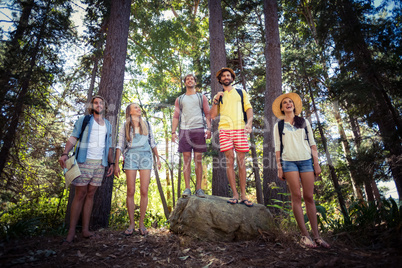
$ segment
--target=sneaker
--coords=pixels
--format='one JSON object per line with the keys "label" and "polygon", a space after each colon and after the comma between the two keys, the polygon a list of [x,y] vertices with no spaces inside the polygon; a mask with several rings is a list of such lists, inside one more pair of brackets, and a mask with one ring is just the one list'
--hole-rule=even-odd
{"label": "sneaker", "polygon": [[197,191],[196,189],[195,195],[200,198],[205,198],[206,197],[204,191],[202,189],[198,189]]}
{"label": "sneaker", "polygon": [[182,196],[183,198],[187,198],[187,197],[191,196],[191,190],[188,188],[187,188],[183,191]]}

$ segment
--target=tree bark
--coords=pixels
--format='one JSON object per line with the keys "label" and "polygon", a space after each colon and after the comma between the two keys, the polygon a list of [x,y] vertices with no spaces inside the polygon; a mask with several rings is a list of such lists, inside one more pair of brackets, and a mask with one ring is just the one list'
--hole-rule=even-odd
{"label": "tree bark", "polygon": [[[113,132],[112,139],[113,148],[116,143],[118,116],[121,105],[121,98],[123,90],[125,65],[126,58],[131,4],[131,0],[116,0],[111,2],[111,9],[107,32],[106,45],[104,55],[102,71],[98,94],[104,97],[108,103],[108,113],[106,117],[111,123]],[[108,227],[108,223],[111,207],[111,202],[113,186],[113,181],[114,175],[104,178],[102,185],[97,191],[94,198],[94,205],[91,220],[91,227],[96,229],[100,227],[104,228]]]}
{"label": "tree bark", "polygon": [[[272,131],[277,120],[272,111],[272,103],[282,92],[281,65],[280,40],[279,36],[278,15],[278,6],[276,0],[264,0],[265,30],[265,35],[266,43],[265,47],[266,67],[266,87],[265,96],[264,119],[265,117],[264,126],[263,167],[263,182],[264,204],[274,204],[273,199],[281,200],[284,201],[289,199],[284,195],[280,195],[279,193],[286,193],[287,191],[286,183],[278,178],[277,173],[277,167],[275,157],[274,140]],[[274,184],[278,187],[273,188],[269,187]]]}
{"label": "tree bark", "polygon": [[[220,85],[215,77],[216,72],[226,65],[225,39],[224,37],[223,26],[222,9],[220,0],[208,0],[210,19],[209,23],[210,41],[211,88],[211,94],[212,98],[220,89]],[[226,162],[224,153],[221,153],[219,147],[218,118],[212,121],[212,137],[211,137],[213,149],[218,152],[218,155],[213,156],[213,165],[212,188],[212,194],[220,196],[229,196],[229,192],[228,181],[226,173]]]}

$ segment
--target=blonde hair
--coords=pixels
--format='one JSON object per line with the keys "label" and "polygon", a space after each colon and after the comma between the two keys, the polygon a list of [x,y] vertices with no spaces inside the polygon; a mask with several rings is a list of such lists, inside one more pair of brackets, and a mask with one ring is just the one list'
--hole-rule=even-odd
{"label": "blonde hair", "polygon": [[[139,105],[136,103],[130,103],[126,108],[126,112],[125,131],[125,135],[127,142],[131,142],[130,127],[133,129],[133,133],[135,134],[135,130],[134,123],[130,115],[130,109],[131,105]],[[139,134],[147,136],[148,134],[148,129],[147,125],[143,120],[141,116],[139,116],[139,125],[140,129]]]}

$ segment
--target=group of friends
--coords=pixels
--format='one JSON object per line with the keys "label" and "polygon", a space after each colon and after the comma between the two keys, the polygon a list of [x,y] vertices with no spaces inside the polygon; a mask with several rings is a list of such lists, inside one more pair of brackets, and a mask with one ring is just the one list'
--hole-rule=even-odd
{"label": "group of friends", "polygon": [[[138,232],[142,235],[146,235],[148,231],[144,224],[145,213],[148,205],[148,190],[153,163],[160,170],[161,165],[153,133],[149,122],[144,120],[141,115],[141,107],[135,103],[128,105],[125,112],[126,119],[119,132],[115,155],[112,146],[112,128],[110,122],[104,117],[107,112],[107,103],[102,96],[97,95],[93,97],[88,108],[89,122],[84,124],[84,115],[75,122],[73,131],[59,160],[61,167],[65,169],[69,153],[75,146],[78,140],[76,158],[82,175],[72,181],[75,188],[75,195],[71,206],[70,223],[68,233],[63,243],[73,243],[79,218],[82,212],[82,237],[92,238],[97,236],[88,229],[93,206],[94,194],[101,183],[106,169],[107,177],[113,174],[118,177],[120,173],[119,158],[123,155],[123,170],[126,174],[127,192],[126,202],[130,224],[123,234],[130,237],[135,231],[134,211],[135,207],[134,202],[135,184],[138,170],[140,178],[140,215]],[[202,187],[202,154],[207,151],[206,140],[211,138],[211,119],[220,118],[218,127],[220,151],[225,154],[227,175],[233,196],[227,201],[230,205],[243,204],[250,208],[254,205],[246,196],[246,173],[245,156],[249,149],[247,134],[252,132],[253,111],[249,96],[245,90],[234,89],[233,85],[236,75],[232,69],[225,67],[217,72],[216,78],[223,88],[212,99],[211,108],[206,97],[196,91],[196,77],[190,73],[184,79],[186,92],[176,99],[172,125],[172,142],[178,141],[178,151],[183,154],[183,171],[185,187],[181,197],[186,198],[192,195],[190,183],[192,154],[194,158],[196,181],[194,195],[201,199],[206,197]],[[276,98],[272,105],[273,114],[281,120],[273,126],[278,177],[287,182],[291,195],[292,207],[297,223],[301,231],[300,243],[304,246],[313,248],[318,246],[329,248],[329,244],[320,237],[317,224],[316,209],[313,197],[314,180],[321,172],[318,160],[317,149],[309,121],[298,116],[302,110],[302,99],[295,93],[287,93]],[[303,189],[303,197],[313,236],[312,239],[305,225],[302,207],[301,185]],[[236,179],[234,167],[235,155],[238,167],[240,194],[236,187]]]}

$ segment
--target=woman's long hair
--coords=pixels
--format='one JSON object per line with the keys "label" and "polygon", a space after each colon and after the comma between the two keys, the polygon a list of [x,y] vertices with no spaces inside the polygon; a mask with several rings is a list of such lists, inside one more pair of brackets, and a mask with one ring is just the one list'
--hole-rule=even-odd
{"label": "woman's long hair", "polygon": [[[294,126],[297,128],[305,128],[305,119],[302,117],[295,115],[294,120]],[[280,103],[280,109],[282,109],[282,100]],[[294,115],[296,113],[296,109],[294,107],[293,113],[294,111]],[[285,114],[284,111],[281,110],[281,113],[284,114]],[[293,103],[293,100],[292,101]]]}
{"label": "woman's long hair", "polygon": [[[134,136],[135,134],[135,128],[134,123],[130,115],[130,109],[131,105],[139,105],[135,103],[130,103],[126,108],[126,114],[125,131],[125,135],[127,142],[131,142],[130,128],[134,129],[133,130]],[[141,116],[139,116],[139,128],[140,126],[139,134],[147,136],[148,134],[148,128],[146,124],[143,120]]]}

